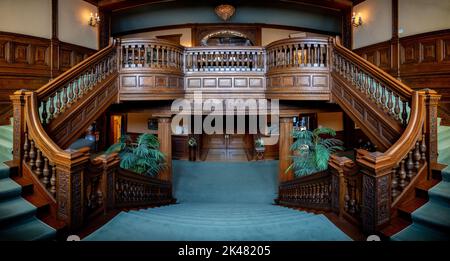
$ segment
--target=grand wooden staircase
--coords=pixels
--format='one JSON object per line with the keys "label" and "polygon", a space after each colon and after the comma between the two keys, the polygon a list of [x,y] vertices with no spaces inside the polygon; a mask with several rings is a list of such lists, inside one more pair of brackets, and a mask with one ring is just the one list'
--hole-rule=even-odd
{"label": "grand wooden staircase", "polygon": [[435,183],[433,173],[439,172],[437,161],[437,106],[439,97],[433,90],[413,90],[344,47],[334,38],[294,38],[276,42],[266,47],[219,49],[213,47],[187,48],[162,40],[111,40],[111,44],[36,91],[18,91],[12,96],[14,120],[13,165],[17,170],[17,183],[32,182],[35,192],[48,203],[49,215],[69,231],[80,229],[97,216],[118,208],[168,204],[173,202],[170,180],[159,180],[121,170],[118,165],[119,159],[116,154],[104,155],[92,158],[88,149],[67,150],[68,146],[80,137],[87,127],[114,103],[141,100],[163,100],[188,97],[198,90],[212,97],[267,97],[289,100],[323,100],[337,103],[378,147],[376,152],[357,150],[355,162],[345,157],[332,156],[329,171],[280,183],[278,203],[295,207],[335,212],[340,218],[348,220],[366,233],[385,233],[387,228],[398,225],[397,217],[403,215],[405,205],[421,187],[425,189]]}

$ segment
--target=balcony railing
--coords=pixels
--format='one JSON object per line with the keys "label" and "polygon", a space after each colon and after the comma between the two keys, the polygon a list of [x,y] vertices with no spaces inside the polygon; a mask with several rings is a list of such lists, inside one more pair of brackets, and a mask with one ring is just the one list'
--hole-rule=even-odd
{"label": "balcony railing", "polygon": [[261,47],[244,47],[234,48],[224,47],[220,48],[214,47],[194,47],[192,48],[186,48],[184,53],[185,65],[184,72],[265,72],[265,50]]}

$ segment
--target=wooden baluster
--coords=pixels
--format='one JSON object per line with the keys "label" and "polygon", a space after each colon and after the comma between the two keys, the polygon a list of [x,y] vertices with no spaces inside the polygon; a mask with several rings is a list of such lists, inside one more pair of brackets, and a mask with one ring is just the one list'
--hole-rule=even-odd
{"label": "wooden baluster", "polygon": [[394,115],[397,120],[401,120],[401,118],[400,111],[401,113],[400,106],[400,99],[398,95],[395,95],[395,99],[394,101],[395,105],[394,110]]}
{"label": "wooden baluster", "polygon": [[42,158],[41,151],[38,149],[37,149],[35,165],[36,167],[35,173],[38,178],[40,178],[42,174]]}
{"label": "wooden baluster", "polygon": [[44,159],[44,164],[43,173],[42,171],[43,177],[42,182],[45,187],[47,188],[49,184],[49,178],[50,172],[48,159],[45,156]]}
{"label": "wooden baluster", "polygon": [[398,165],[397,166],[392,172],[391,183],[391,195],[392,199],[394,199],[398,196],[399,192],[398,193],[398,188],[399,182],[398,184],[399,173],[399,169],[400,169]]}
{"label": "wooden baluster", "polygon": [[25,131],[24,136],[24,143],[23,148],[24,152],[23,159],[24,162],[27,162],[29,158],[29,144],[28,135]]}
{"label": "wooden baluster", "polygon": [[406,175],[405,166],[405,159],[403,159],[400,164],[400,170],[398,175],[399,179],[399,185],[400,191],[403,191],[407,184],[406,179],[407,173]]}
{"label": "wooden baluster", "polygon": [[129,53],[128,55],[129,48],[127,46],[123,46],[124,51],[125,50],[124,54],[125,52],[125,58],[123,60],[123,66],[126,68],[130,67],[129,66],[129,57],[128,59]]}
{"label": "wooden baluster", "polygon": [[414,168],[416,173],[420,172],[419,171],[421,156],[420,149],[420,145],[419,141],[417,141],[415,146],[414,153]]}
{"label": "wooden baluster", "polygon": [[56,195],[56,165],[52,165],[51,170],[50,187],[50,192],[53,196],[54,198]]}
{"label": "wooden baluster", "polygon": [[47,101],[44,99],[42,102],[42,106],[41,104],[42,109],[41,114],[42,124],[45,126],[47,123],[47,116],[48,118],[47,109]]}
{"label": "wooden baluster", "polygon": [[55,116],[61,112],[61,99],[62,91],[60,92],[56,91],[55,96],[56,96],[55,109]]}
{"label": "wooden baluster", "polygon": [[[80,97],[79,89],[78,85],[75,81],[73,82],[72,83],[73,91],[74,101],[78,100]],[[101,71],[100,69],[99,67],[99,71]],[[102,73],[98,74],[101,75],[101,74]]]}
{"label": "wooden baluster", "polygon": [[138,56],[137,59],[137,67],[142,67],[141,58],[141,45],[137,45]]}
{"label": "wooden baluster", "polygon": [[387,109],[388,114],[391,114],[392,116],[393,102],[393,92],[389,90],[388,89],[388,94]]}
{"label": "wooden baluster", "polygon": [[381,94],[380,91],[381,91],[380,88],[381,83],[377,82],[375,84],[375,90],[376,94],[375,96],[375,100],[378,105],[380,105]]}
{"label": "wooden baluster", "polygon": [[421,155],[421,160],[426,161],[426,151],[427,149],[426,144],[425,133],[424,135],[423,133],[422,138],[420,149]]}
{"label": "wooden baluster", "polygon": [[52,95],[50,95],[49,102],[49,115],[48,120],[50,121],[54,118],[55,114],[54,100],[54,96]]}
{"label": "wooden baluster", "polygon": [[160,67],[160,62],[159,64],[160,57],[159,59],[160,55],[159,48],[161,48],[157,45],[155,45],[156,51],[156,60],[155,67],[159,67],[158,68]]}
{"label": "wooden baluster", "polygon": [[415,173],[413,172],[414,166],[413,157],[413,153],[411,150],[408,154],[407,165],[406,164],[407,170],[407,177],[410,182],[412,178],[413,178]]}
{"label": "wooden baluster", "polygon": [[402,115],[401,115],[403,127],[406,127],[408,119],[407,108],[408,104],[406,100],[403,100],[402,103]]}
{"label": "wooden baluster", "polygon": [[381,96],[381,106],[384,110],[386,107],[386,88],[383,86],[381,86],[382,91]]}
{"label": "wooden baluster", "polygon": [[70,82],[67,86],[67,96],[68,100],[62,104],[65,104],[66,102],[71,103],[75,100],[74,95],[72,91],[73,85],[72,86]]}
{"label": "wooden baluster", "polygon": [[34,142],[32,139],[30,142],[30,169],[33,169],[35,165],[36,155],[36,151],[34,146]]}

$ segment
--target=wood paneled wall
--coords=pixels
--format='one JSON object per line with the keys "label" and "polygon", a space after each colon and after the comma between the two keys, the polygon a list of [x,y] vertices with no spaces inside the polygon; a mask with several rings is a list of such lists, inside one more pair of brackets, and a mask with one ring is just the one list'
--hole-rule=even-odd
{"label": "wood paneled wall", "polygon": [[52,46],[52,40],[30,36],[4,32],[0,32],[0,104],[5,103],[9,103],[9,95],[16,90],[23,89],[34,90],[44,85],[51,79],[62,73],[83,60],[96,51],[96,50],[58,41],[53,41],[53,49]]}
{"label": "wood paneled wall", "polygon": [[[409,36],[399,39],[399,52],[394,52],[396,47],[394,40],[376,44],[354,50],[356,53],[394,76],[398,77],[409,86],[416,89],[430,88],[436,90],[441,96],[441,105],[444,110],[450,110],[450,29]],[[399,60],[398,70],[397,74],[395,60]]]}

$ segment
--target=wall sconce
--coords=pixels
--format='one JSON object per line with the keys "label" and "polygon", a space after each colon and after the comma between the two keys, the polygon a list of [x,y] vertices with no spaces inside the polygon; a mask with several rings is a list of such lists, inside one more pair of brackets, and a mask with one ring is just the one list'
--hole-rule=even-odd
{"label": "wall sconce", "polygon": [[90,18],[88,24],[93,27],[94,27],[98,24],[100,23],[100,18],[98,14],[96,13],[95,12],[95,17],[91,11]]}
{"label": "wall sconce", "polygon": [[362,18],[360,13],[359,12],[356,16],[356,14],[357,13],[353,12],[352,19],[351,21],[353,26],[356,27],[358,27],[362,25]]}

